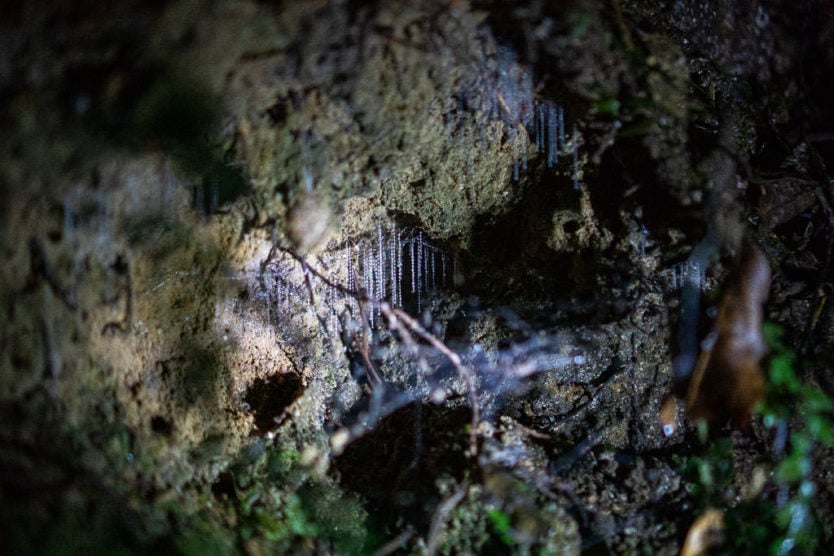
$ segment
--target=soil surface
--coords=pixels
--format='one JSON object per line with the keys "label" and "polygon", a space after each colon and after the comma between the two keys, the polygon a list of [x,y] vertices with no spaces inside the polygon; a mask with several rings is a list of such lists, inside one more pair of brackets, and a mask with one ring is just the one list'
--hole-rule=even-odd
{"label": "soil surface", "polygon": [[4,553],[489,553],[821,553],[834,542],[834,304],[834,177],[834,11],[825,1],[693,2],[589,0],[572,2],[227,2],[19,3],[0,9],[0,249],[6,262],[0,270],[0,551]]}

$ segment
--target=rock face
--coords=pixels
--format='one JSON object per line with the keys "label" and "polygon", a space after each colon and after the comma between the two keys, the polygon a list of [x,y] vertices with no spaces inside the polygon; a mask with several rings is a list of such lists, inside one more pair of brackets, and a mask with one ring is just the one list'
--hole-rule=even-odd
{"label": "rock face", "polygon": [[[803,48],[833,53],[831,32],[813,19],[825,6],[763,5],[752,15],[735,5],[589,2],[559,8],[534,2],[290,2],[278,8],[249,2],[78,8],[18,8],[1,27],[0,98],[4,99],[0,170],[3,266],[0,276],[0,528],[0,552],[94,549],[338,553],[377,551],[577,553],[586,550],[675,552],[706,501],[684,470],[702,454],[692,426],[665,437],[659,415],[683,328],[696,342],[710,305],[732,275],[728,265],[744,232],[758,239],[774,268],[773,294],[764,314],[801,339],[810,379],[830,394],[830,302],[831,188],[830,107],[821,101],[834,60],[810,69],[799,60]],[[780,484],[750,486],[769,442],[767,429],[757,425],[736,439],[736,474],[725,492],[745,492],[752,503],[773,504]],[[816,504],[829,518],[831,493],[821,488]]]}

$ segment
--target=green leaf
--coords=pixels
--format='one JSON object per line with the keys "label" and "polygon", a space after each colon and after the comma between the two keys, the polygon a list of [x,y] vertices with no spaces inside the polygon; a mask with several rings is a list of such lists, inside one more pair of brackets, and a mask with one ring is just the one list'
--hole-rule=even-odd
{"label": "green leaf", "polygon": [[788,353],[779,353],[772,358],[770,374],[771,380],[774,385],[785,387],[788,391],[793,392],[797,391],[801,384],[796,375],[793,368],[793,356]]}
{"label": "green leaf", "polygon": [[620,100],[610,97],[602,98],[596,101],[594,108],[597,113],[602,115],[619,116],[621,105]]}
{"label": "green leaf", "polygon": [[511,519],[509,515],[498,509],[492,509],[487,515],[493,528],[503,543],[511,547],[514,543],[511,533]]}
{"label": "green leaf", "polygon": [[804,411],[811,413],[819,413],[831,411],[834,405],[829,397],[819,389],[811,387],[805,387],[802,392],[803,396],[802,404]]}
{"label": "green leaf", "polygon": [[698,470],[700,481],[703,486],[708,489],[712,487],[714,483],[714,480],[712,470],[712,466],[706,461],[700,461],[699,463]]}
{"label": "green leaf", "polygon": [[785,351],[785,348],[782,342],[782,339],[784,332],[781,326],[769,321],[765,321],[762,325],[762,330],[766,343],[772,351],[778,352]]}
{"label": "green leaf", "polygon": [[795,453],[780,462],[776,470],[776,474],[779,481],[785,483],[793,483],[801,480],[804,475],[804,463],[808,461],[800,453]]}
{"label": "green leaf", "polygon": [[834,441],[834,426],[829,419],[822,415],[812,415],[808,420],[808,428],[813,438],[826,445],[831,445]]}

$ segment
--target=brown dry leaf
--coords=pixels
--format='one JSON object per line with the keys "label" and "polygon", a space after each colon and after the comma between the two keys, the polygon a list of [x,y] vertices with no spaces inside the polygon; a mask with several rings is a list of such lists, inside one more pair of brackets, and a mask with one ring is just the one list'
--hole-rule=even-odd
{"label": "brown dry leaf", "polygon": [[674,394],[670,392],[664,399],[661,405],[660,414],[660,420],[663,427],[663,431],[666,436],[670,436],[675,432],[677,425],[677,399]]}
{"label": "brown dry leaf", "polygon": [[724,539],[724,515],[722,511],[715,509],[709,509],[696,519],[688,531],[684,544],[681,551],[681,556],[698,556],[707,554],[709,550],[723,543]]}
{"label": "brown dry leaf", "polygon": [[[729,287],[722,300],[718,316],[712,331],[702,343],[702,350],[683,397],[688,416],[705,419],[708,423],[720,423],[730,418],[737,428],[748,424],[754,406],[764,397],[765,381],[759,362],[767,350],[762,333],[763,307],[769,292],[771,273],[769,263],[760,249],[748,240],[742,249],[737,280]],[[674,430],[674,400],[670,395],[663,405],[660,417],[667,435]]]}

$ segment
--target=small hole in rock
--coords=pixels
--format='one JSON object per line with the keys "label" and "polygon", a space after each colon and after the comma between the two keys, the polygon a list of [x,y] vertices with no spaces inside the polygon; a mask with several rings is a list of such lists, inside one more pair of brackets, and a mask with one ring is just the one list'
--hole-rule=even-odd
{"label": "small hole in rock", "polygon": [[245,401],[251,408],[258,431],[265,432],[275,428],[275,420],[283,411],[287,407],[303,393],[303,387],[301,378],[294,374],[289,373],[270,376],[264,379],[257,379],[247,391]]}
{"label": "small hole in rock", "polygon": [[221,499],[226,498],[230,500],[235,500],[235,487],[233,475],[229,472],[225,472],[220,474],[211,486],[212,492],[216,498]]}
{"label": "small hole in rock", "polygon": [[172,426],[170,422],[163,417],[157,415],[151,418],[151,425],[153,432],[166,435],[170,435],[172,431]]}
{"label": "small hole in rock", "polygon": [[562,227],[564,232],[567,234],[571,234],[577,231],[580,226],[578,222],[574,220],[570,220],[565,222]]}

